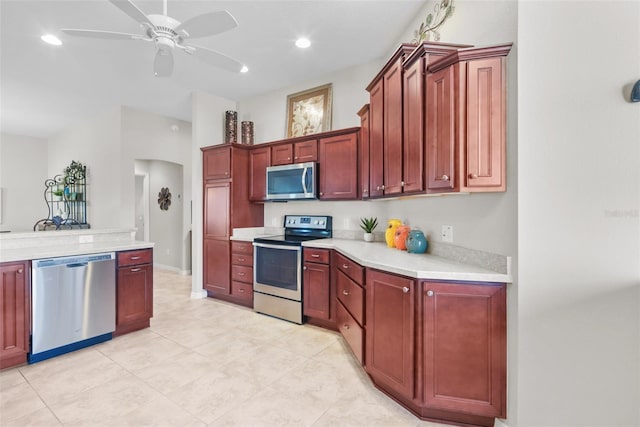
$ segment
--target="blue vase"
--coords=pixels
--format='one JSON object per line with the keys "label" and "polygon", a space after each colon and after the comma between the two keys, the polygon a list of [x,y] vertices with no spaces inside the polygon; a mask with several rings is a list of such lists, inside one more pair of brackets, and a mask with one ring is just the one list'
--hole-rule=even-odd
{"label": "blue vase", "polygon": [[407,252],[412,253],[425,253],[428,247],[428,243],[425,236],[423,232],[419,230],[411,230],[407,238],[406,242]]}

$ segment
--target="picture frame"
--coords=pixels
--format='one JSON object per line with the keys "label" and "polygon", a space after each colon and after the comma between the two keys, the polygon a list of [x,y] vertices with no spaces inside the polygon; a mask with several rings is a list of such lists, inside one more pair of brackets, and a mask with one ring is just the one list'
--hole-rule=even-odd
{"label": "picture frame", "polygon": [[331,130],[332,112],[332,83],[327,84],[292,94],[287,96],[287,127],[286,134],[288,138],[298,137],[323,132]]}

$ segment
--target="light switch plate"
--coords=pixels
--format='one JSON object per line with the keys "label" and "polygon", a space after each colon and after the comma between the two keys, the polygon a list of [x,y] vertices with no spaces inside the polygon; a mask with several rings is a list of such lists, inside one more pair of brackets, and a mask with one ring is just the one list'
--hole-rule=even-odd
{"label": "light switch plate", "polygon": [[442,226],[442,230],[441,237],[443,242],[447,242],[452,243],[453,241],[453,227],[449,225],[444,225]]}

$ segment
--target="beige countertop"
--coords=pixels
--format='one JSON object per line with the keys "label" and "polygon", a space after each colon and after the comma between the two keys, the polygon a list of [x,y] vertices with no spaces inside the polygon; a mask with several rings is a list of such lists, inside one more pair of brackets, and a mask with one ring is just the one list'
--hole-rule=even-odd
{"label": "beige countertop", "polygon": [[8,262],[97,253],[152,248],[155,243],[135,241],[135,230],[108,229],[100,230],[87,230],[68,230],[15,233],[5,233],[0,236],[0,262]]}

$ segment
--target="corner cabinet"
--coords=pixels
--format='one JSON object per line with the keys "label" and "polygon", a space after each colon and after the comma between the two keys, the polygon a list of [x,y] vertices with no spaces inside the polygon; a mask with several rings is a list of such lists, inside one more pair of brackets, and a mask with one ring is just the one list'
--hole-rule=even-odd
{"label": "corner cabinet", "polygon": [[1,286],[0,293],[1,326],[0,331],[0,369],[25,363],[29,349],[30,321],[31,316],[30,311],[31,302],[30,291],[30,262],[27,261],[0,263]]}
{"label": "corner cabinet", "polygon": [[512,47],[512,43],[490,47],[461,49],[427,66],[426,87],[426,131],[428,170],[427,192],[434,193],[451,191],[474,192],[497,192],[506,190],[506,57]]}
{"label": "corner cabinet", "polygon": [[117,257],[116,307],[116,329],[113,336],[121,335],[150,326],[150,319],[153,315],[153,254],[152,249],[137,250],[118,252]]}
{"label": "corner cabinet", "polygon": [[[250,202],[250,148],[246,146],[235,144],[224,144],[203,148],[203,289],[207,291],[208,296],[246,305],[251,305],[239,286],[232,286],[231,250],[230,238],[233,228],[250,227],[258,227],[263,225],[263,205]],[[268,156],[263,154],[262,158],[254,158],[260,165],[254,164],[258,171],[263,167]],[[255,198],[260,197],[254,193]]]}

